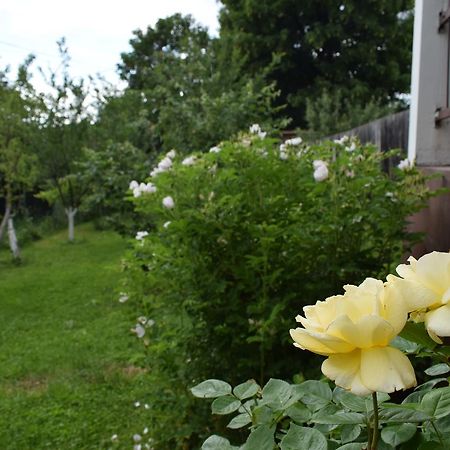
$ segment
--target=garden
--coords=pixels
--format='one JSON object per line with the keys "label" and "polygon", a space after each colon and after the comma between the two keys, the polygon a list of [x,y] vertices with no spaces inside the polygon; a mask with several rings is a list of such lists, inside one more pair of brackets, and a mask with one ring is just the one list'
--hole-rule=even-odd
{"label": "garden", "polygon": [[[34,82],[35,57],[30,55],[15,74],[0,70],[0,403],[0,449],[255,450],[443,450],[450,447],[450,308],[450,253],[436,252],[409,257],[425,236],[410,229],[411,217],[445,190],[430,190],[429,180],[400,149],[382,150],[350,134],[337,139],[326,137],[405,108],[410,79],[413,2],[368,2],[360,9],[355,1],[328,2],[246,2],[245,12],[240,2],[224,1],[220,14],[221,34],[214,38],[190,16],[175,14],[133,34],[128,53],[123,52],[117,69],[126,87],[120,90],[100,78],[85,80],[71,76],[71,55],[65,38],[57,42],[60,63],[57,69],[40,69],[48,85],[40,91]],[[262,16],[267,26],[258,27]]]}

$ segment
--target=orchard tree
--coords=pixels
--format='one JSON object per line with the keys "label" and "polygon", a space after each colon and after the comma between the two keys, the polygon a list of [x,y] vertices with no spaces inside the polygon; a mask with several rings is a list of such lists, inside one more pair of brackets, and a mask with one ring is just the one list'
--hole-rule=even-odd
{"label": "orchard tree", "polygon": [[38,160],[32,150],[33,132],[37,130],[35,122],[36,104],[31,99],[30,92],[31,86],[28,81],[27,70],[33,59],[29,57],[19,69],[17,80],[13,84],[0,83],[0,195],[3,199],[5,208],[2,220],[0,224],[0,241],[7,228],[9,243],[14,259],[20,259],[20,251],[14,225],[15,208],[18,199],[33,188],[37,179],[38,167]]}
{"label": "orchard tree", "polygon": [[70,59],[65,41],[63,38],[57,43],[61,57],[60,74],[54,71],[46,78],[50,91],[44,96],[46,106],[40,154],[42,164],[45,169],[46,180],[44,188],[38,197],[46,200],[50,203],[60,202],[64,208],[68,221],[68,235],[69,241],[74,241],[74,221],[83,197],[87,189],[82,183],[76,170],[76,162],[82,158],[82,150],[88,143],[91,120],[87,105],[88,97],[88,91],[83,80],[74,80],[69,74]]}
{"label": "orchard tree", "polygon": [[305,126],[306,99],[313,100],[325,90],[334,90],[338,87],[343,93],[343,99],[351,98],[359,103],[369,101],[386,104],[396,99],[397,95],[409,91],[411,63],[413,0],[368,0],[363,2],[355,0],[323,0],[319,2],[312,0],[301,1],[293,0],[222,0],[223,6],[220,14],[221,38],[233,39],[236,50],[236,58],[245,61],[244,71],[257,74],[273,61],[274,55],[278,55],[280,62],[269,74],[269,79],[276,82],[281,91],[280,102],[288,104],[287,112],[294,120],[295,125]]}

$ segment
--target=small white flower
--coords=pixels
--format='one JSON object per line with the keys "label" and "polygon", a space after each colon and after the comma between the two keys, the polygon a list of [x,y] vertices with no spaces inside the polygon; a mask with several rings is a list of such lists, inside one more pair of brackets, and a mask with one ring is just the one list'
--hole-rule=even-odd
{"label": "small white flower", "polygon": [[145,405],[144,403],[144,408],[147,409],[151,408],[150,407],[147,403]]}
{"label": "small white flower", "polygon": [[136,180],[132,180],[129,185],[129,189],[132,190],[133,190],[139,186],[139,184]]}
{"label": "small white flower", "polygon": [[136,408],[140,407],[140,403],[141,402],[137,401],[135,403],[134,401],[134,405]]}
{"label": "small white flower", "polygon": [[170,196],[166,196],[162,201],[162,203],[164,207],[169,209],[173,209],[175,205],[173,198]]}
{"label": "small white flower", "polygon": [[401,170],[407,170],[413,167],[413,163],[407,158],[401,161],[400,162],[397,167]]}
{"label": "small white flower", "polygon": [[163,228],[167,229],[171,223],[171,221],[168,221],[163,224]]}
{"label": "small white flower", "polygon": [[160,173],[164,172],[165,170],[162,169],[158,167],[154,168],[150,173],[150,176],[153,177],[157,176]]}
{"label": "small white flower", "polygon": [[134,442],[140,442],[142,439],[141,435],[137,434],[134,434],[133,437]]}
{"label": "small white flower", "polygon": [[173,149],[169,151],[166,155],[166,157],[171,158],[169,159],[174,159],[176,156],[176,151]]}
{"label": "small white flower", "polygon": [[313,163],[314,171],[313,176],[315,180],[315,181],[319,182],[323,181],[328,178],[329,174],[328,168],[326,163],[322,160],[314,160]]}
{"label": "small white flower", "polygon": [[355,174],[353,170],[346,170],[345,175],[349,178],[354,178]]}
{"label": "small white flower", "polygon": [[257,134],[260,139],[264,139],[266,137],[267,133],[268,132],[263,132],[261,131],[258,133]]}
{"label": "small white flower", "polygon": [[120,303],[124,303],[129,300],[129,297],[126,293],[122,292],[119,295],[119,301]]}
{"label": "small white flower", "polygon": [[143,338],[145,335],[145,328],[140,324],[136,324],[135,328],[131,331],[136,334],[138,338]]}
{"label": "small white flower", "polygon": [[147,327],[151,327],[155,325],[155,321],[153,319],[149,319],[148,321],[147,319],[146,325]]}
{"label": "small white flower", "polygon": [[142,445],[140,444],[136,444],[133,446],[133,450],[142,450]]}
{"label": "small white flower", "polygon": [[287,149],[287,147],[285,143],[281,143],[283,144],[280,144],[279,149],[280,152],[285,152]]}
{"label": "small white flower", "polygon": [[297,146],[301,144],[302,142],[302,138],[300,137],[294,137],[296,138],[289,139],[285,141],[285,144],[289,146]]}
{"label": "small white flower", "polygon": [[150,193],[154,193],[158,190],[157,189],[155,185],[151,183],[147,183],[145,186],[145,189],[144,187],[143,192]]}
{"label": "small white flower", "polygon": [[196,156],[194,155],[187,157],[182,161],[182,165],[186,166],[190,166],[195,164],[196,160]]}
{"label": "small white flower", "polygon": [[340,139],[336,139],[335,138],[334,143],[338,144],[343,145],[348,141],[350,140],[350,137],[346,135],[342,136]]}
{"label": "small white flower", "polygon": [[288,158],[288,154],[282,151],[281,151],[279,155],[280,159],[283,160],[287,160]]}
{"label": "small white flower", "polygon": [[143,434],[147,434],[149,430],[146,426],[143,431]]}
{"label": "small white flower", "polygon": [[387,192],[386,191],[385,196],[389,198],[393,198],[394,196],[395,195],[391,192]]}
{"label": "small white flower", "polygon": [[142,324],[145,324],[147,322],[147,318],[145,316],[141,316],[136,320]]}
{"label": "small white flower", "polygon": [[140,241],[144,239],[145,237],[149,235],[150,234],[146,231],[138,231],[136,234],[136,235],[135,239]]}
{"label": "small white flower", "polygon": [[165,157],[159,162],[158,167],[159,169],[164,171],[170,169],[173,163],[171,159],[167,157]]}
{"label": "small white flower", "polygon": [[349,152],[353,152],[356,148],[356,143],[354,142],[352,142],[351,145],[346,147],[345,150]]}
{"label": "small white flower", "polygon": [[111,441],[113,442],[117,442],[118,440],[118,436],[117,434],[113,434],[111,437]]}
{"label": "small white flower", "polygon": [[138,185],[137,187],[133,189],[133,196],[136,198],[140,197],[142,193],[142,192]]}
{"label": "small white flower", "polygon": [[249,129],[250,133],[254,134],[258,134],[262,131],[260,125],[258,124],[252,124]]}
{"label": "small white flower", "polygon": [[211,147],[209,151],[211,153],[219,153],[221,150],[222,149],[218,146],[213,146],[215,147]]}

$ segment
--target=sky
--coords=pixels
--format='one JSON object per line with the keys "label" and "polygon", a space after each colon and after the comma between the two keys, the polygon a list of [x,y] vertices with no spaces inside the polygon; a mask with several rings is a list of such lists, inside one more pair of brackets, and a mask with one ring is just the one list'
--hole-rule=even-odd
{"label": "sky", "polygon": [[[59,64],[56,41],[64,36],[71,56],[71,76],[85,77],[99,73],[109,81],[115,83],[119,80],[114,68],[120,60],[120,53],[130,50],[129,41],[132,37],[132,31],[136,29],[146,29],[148,25],[154,26],[157,20],[175,13],[190,14],[201,24],[208,27],[211,35],[217,35],[219,27],[217,17],[221,4],[216,0],[46,0],[0,0],[0,70],[11,65],[11,74],[14,75],[18,66],[28,54],[33,53],[37,58],[34,65],[56,69]],[[37,85],[43,83],[35,73],[34,80]]]}

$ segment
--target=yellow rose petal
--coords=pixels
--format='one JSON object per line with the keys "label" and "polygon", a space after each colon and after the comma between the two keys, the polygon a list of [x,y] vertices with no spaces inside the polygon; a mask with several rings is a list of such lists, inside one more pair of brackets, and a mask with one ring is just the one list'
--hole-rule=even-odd
{"label": "yellow rose petal", "polygon": [[290,334],[295,343],[294,345],[304,350],[308,350],[318,354],[327,356],[331,354],[351,351],[355,348],[353,345],[349,344],[341,339],[321,333],[319,333],[301,328],[290,329]]}
{"label": "yellow rose petal", "polygon": [[362,383],[373,392],[375,391],[389,393],[417,385],[413,367],[409,360],[400,350],[390,347],[376,348],[365,349],[361,350],[361,363],[360,374]]}
{"label": "yellow rose petal", "polygon": [[390,275],[387,278],[387,288],[398,291],[401,295],[402,299],[406,306],[408,311],[413,311],[419,309],[426,308],[432,305],[440,302],[440,296],[436,294],[436,292],[415,279],[403,279]]}
{"label": "yellow rose petal", "polygon": [[[362,317],[357,323],[353,323],[347,316],[342,316],[333,321],[326,331],[328,334],[342,339],[358,348],[369,348],[375,346],[386,346],[395,336],[394,328],[385,320],[381,317],[374,315],[368,315]],[[405,320],[406,322],[406,313]]]}
{"label": "yellow rose petal", "polygon": [[345,389],[350,390],[353,394],[363,396],[370,394],[372,391],[363,384],[361,379],[360,372],[361,350],[357,349],[349,353],[332,355],[322,363],[322,371],[324,375],[335,382],[339,386]]}
{"label": "yellow rose petal", "polygon": [[428,331],[438,336],[442,336],[446,337],[450,336],[450,305],[448,304],[441,307],[426,313],[425,318],[425,325]]}

